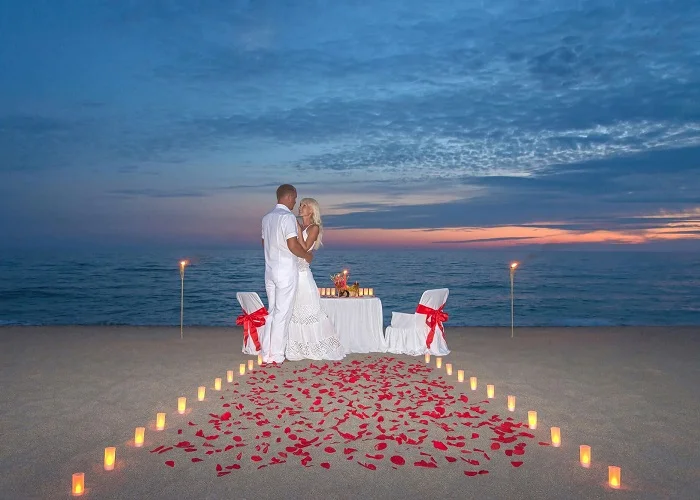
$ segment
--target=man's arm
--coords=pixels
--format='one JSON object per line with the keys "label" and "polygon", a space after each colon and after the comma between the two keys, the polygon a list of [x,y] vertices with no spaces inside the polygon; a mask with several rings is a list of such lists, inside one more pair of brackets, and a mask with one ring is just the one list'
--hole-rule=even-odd
{"label": "man's arm", "polygon": [[299,239],[295,236],[287,239],[287,244],[290,251],[297,257],[305,259],[307,262],[311,263],[313,256],[310,252],[306,251],[298,240]]}

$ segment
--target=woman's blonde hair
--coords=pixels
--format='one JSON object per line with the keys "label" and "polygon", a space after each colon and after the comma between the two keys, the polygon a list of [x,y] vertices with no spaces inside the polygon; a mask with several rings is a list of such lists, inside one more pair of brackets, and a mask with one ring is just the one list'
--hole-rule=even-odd
{"label": "woman's blonde hair", "polygon": [[312,211],[312,215],[311,219],[312,223],[319,227],[319,233],[313,248],[316,250],[322,246],[322,242],[323,228],[321,216],[320,207],[318,203],[315,199],[311,198],[303,198],[299,203],[300,206],[305,205],[310,207]]}

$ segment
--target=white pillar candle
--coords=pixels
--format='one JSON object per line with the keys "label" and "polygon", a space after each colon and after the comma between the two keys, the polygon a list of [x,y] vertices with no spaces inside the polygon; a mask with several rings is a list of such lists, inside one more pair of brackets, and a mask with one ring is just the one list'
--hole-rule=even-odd
{"label": "white pillar candle", "polygon": [[198,389],[198,401],[204,401],[206,392],[206,387],[204,386],[199,386]]}
{"label": "white pillar candle", "polygon": [[428,353],[426,353],[424,357],[425,361],[425,363],[429,363],[430,361],[430,354]]}
{"label": "white pillar candle", "polygon": [[104,451],[104,470],[109,471],[114,470],[116,454],[116,447],[106,447]]}
{"label": "white pillar candle", "polygon": [[233,370],[227,370],[227,381],[228,383],[232,383],[234,378],[234,374]]}
{"label": "white pillar candle", "polygon": [[157,413],[156,425],[156,429],[160,431],[165,429],[165,420],[166,414],[161,412],[162,413]]}
{"label": "white pillar candle", "polygon": [[441,368],[442,366],[442,359],[441,357],[437,357],[436,360],[436,366],[437,368]]}
{"label": "white pillar candle", "polygon": [[516,397],[512,395],[508,395],[507,398],[507,406],[509,411],[513,412],[515,409],[516,401]]}
{"label": "white pillar candle", "polygon": [[473,376],[471,377],[470,378],[470,386],[471,390],[476,390],[477,388],[477,377]]}
{"label": "white pillar candle", "polygon": [[214,390],[219,391],[221,390],[221,378],[215,378],[214,385]]}
{"label": "white pillar candle", "polygon": [[184,414],[186,410],[186,397],[179,397],[178,400],[178,413],[180,414]]}
{"label": "white pillar candle", "polygon": [[260,353],[257,357],[257,362],[258,366],[261,366],[263,363],[262,356]]}
{"label": "white pillar candle", "polygon": [[73,496],[82,496],[84,492],[85,487],[84,486],[84,473],[80,472],[81,473],[74,473],[72,476],[72,487],[71,491]]}
{"label": "white pillar candle", "polygon": [[556,447],[560,447],[561,445],[561,432],[559,427],[551,427],[551,442],[552,446]]}
{"label": "white pillar candle", "polygon": [[445,366],[446,370],[446,374],[448,375],[452,375],[452,365],[451,363],[447,363]]}
{"label": "white pillar candle", "polygon": [[618,489],[621,487],[621,471],[620,467],[616,466],[608,466],[609,480],[609,485],[611,488]]}
{"label": "white pillar candle", "polygon": [[145,427],[138,427],[135,429],[134,442],[135,447],[142,447],[144,443],[145,429]]}
{"label": "white pillar candle", "polygon": [[531,430],[535,430],[537,427],[537,412],[535,411],[528,411],[528,426]]}
{"label": "white pillar candle", "polygon": [[588,445],[580,445],[580,464],[586,468],[590,468],[591,460],[591,447]]}
{"label": "white pillar candle", "polygon": [[239,374],[244,376],[246,368],[246,364],[245,363],[241,363],[239,366]]}
{"label": "white pillar candle", "polygon": [[488,384],[487,387],[487,397],[490,398],[494,398],[495,390],[494,385]]}
{"label": "white pillar candle", "polygon": [[247,365],[248,363],[248,370],[251,371],[254,369],[254,360],[250,359],[252,360],[248,360]]}
{"label": "white pillar candle", "polygon": [[369,296],[373,296],[374,295],[374,291],[373,288],[369,288]]}

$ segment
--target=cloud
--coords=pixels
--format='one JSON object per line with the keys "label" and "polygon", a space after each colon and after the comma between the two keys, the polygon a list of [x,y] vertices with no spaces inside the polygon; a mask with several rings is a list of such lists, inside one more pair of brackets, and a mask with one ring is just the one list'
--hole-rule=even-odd
{"label": "cloud", "polygon": [[657,224],[678,224],[681,216],[659,219],[644,218],[663,209],[676,215],[699,205],[700,180],[700,3],[682,0],[673,3],[589,0],[580,2],[502,0],[461,5],[437,0],[427,11],[424,3],[381,1],[363,5],[339,3],[205,0],[196,3],[177,0],[166,2],[104,2],[87,7],[14,4],[0,23],[0,64],[14,75],[0,83],[0,171],[49,187],[59,178],[92,178],[89,188],[117,205],[133,198],[213,198],[229,192],[242,204],[286,181],[298,179],[299,190],[324,199],[328,225],[336,228],[419,229],[537,225],[549,231],[645,231]]}

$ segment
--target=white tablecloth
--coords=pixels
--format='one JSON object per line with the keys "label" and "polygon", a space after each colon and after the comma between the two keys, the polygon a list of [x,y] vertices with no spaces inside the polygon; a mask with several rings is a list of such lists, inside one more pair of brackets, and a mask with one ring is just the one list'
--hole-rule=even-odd
{"label": "white tablecloth", "polygon": [[321,306],[333,323],[340,336],[340,341],[348,353],[386,352],[387,346],[384,338],[383,325],[382,304],[378,297],[337,298],[321,298]]}

